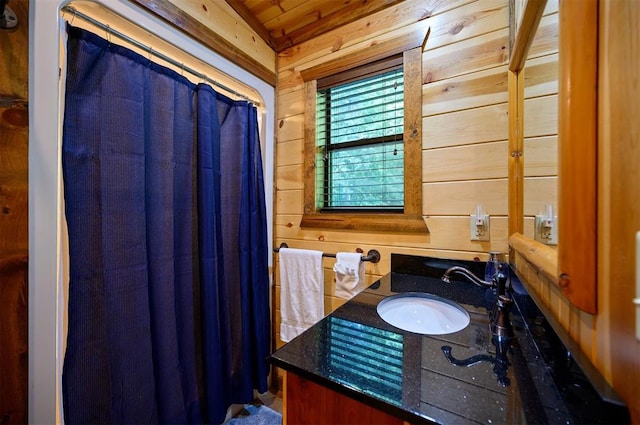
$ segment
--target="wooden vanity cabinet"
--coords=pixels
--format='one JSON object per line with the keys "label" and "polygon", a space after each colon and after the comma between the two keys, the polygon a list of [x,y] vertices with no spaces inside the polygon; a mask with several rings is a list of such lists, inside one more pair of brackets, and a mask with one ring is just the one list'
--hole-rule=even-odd
{"label": "wooden vanity cabinet", "polygon": [[283,425],[304,424],[332,425],[346,423],[357,425],[372,424],[399,425],[406,424],[406,422],[388,413],[342,394],[290,372],[284,372],[283,417]]}

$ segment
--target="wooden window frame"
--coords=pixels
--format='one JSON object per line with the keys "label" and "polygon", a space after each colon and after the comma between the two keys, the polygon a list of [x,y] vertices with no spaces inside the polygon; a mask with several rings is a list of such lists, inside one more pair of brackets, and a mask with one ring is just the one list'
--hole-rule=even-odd
{"label": "wooden window frame", "polygon": [[[344,57],[328,65],[324,64],[300,72],[305,82],[304,147],[304,212],[301,224],[301,228],[322,228],[367,231],[384,231],[410,233],[429,233],[422,212],[422,52],[427,37],[422,37],[415,47],[416,38],[412,39],[414,45],[404,46],[399,50],[397,45],[388,51],[381,53],[379,48],[368,54],[358,53],[356,57]],[[403,57],[404,87],[404,213],[395,213],[321,212],[316,204],[315,183],[315,159],[316,141],[315,136],[317,79],[384,58],[400,53]]]}

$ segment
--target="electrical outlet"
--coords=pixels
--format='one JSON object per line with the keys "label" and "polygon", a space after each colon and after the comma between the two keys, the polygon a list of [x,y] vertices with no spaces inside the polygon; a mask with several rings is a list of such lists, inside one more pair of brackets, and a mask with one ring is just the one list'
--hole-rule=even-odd
{"label": "electrical outlet", "polygon": [[547,245],[557,245],[557,216],[550,217],[545,215],[536,215],[535,220],[534,239],[539,242],[543,243]]}
{"label": "electrical outlet", "polygon": [[470,241],[490,241],[490,226],[489,215],[470,215]]}

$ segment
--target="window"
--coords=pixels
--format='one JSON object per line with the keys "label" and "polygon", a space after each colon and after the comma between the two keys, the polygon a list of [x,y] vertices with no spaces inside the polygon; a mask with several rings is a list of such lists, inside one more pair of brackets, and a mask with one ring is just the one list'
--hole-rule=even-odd
{"label": "window", "polygon": [[318,81],[316,108],[316,203],[322,211],[369,211],[404,212],[404,151],[403,147],[404,119],[404,92],[402,58],[357,68],[337,78],[330,77]]}
{"label": "window", "polygon": [[[368,51],[345,56],[331,63],[325,63],[300,71],[305,84],[304,145],[304,213],[301,223],[302,228],[350,229],[361,231],[393,231],[407,233],[428,233],[422,210],[422,40],[410,40],[399,49],[395,43],[390,43],[389,49],[381,44]],[[355,118],[341,113],[336,106],[341,89],[352,90],[346,98],[352,109],[364,111],[365,117]],[[379,124],[371,124],[375,102],[389,103],[386,117]],[[353,107],[355,97],[368,92],[373,96],[360,107]],[[385,85],[385,80],[394,88],[393,95],[377,91],[375,84]],[[331,117],[321,117],[326,111],[328,102],[331,107]],[[378,132],[359,132],[377,126]],[[383,164],[382,168],[372,169],[373,164]],[[356,165],[355,161],[365,158],[364,162]],[[367,181],[362,181],[358,173],[362,174]],[[385,50],[388,54],[383,56],[380,51]],[[365,85],[358,86],[360,79]]]}

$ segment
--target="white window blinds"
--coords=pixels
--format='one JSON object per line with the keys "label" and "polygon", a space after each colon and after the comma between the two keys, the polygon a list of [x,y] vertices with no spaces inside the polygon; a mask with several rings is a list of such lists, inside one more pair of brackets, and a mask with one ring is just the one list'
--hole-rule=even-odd
{"label": "white window blinds", "polygon": [[355,70],[341,78],[332,77],[318,81],[316,137],[317,146],[316,165],[316,185],[317,203],[323,211],[337,210],[402,212],[404,201],[404,151],[403,147],[404,93],[402,63],[397,60],[390,60],[367,67],[359,73]]}

